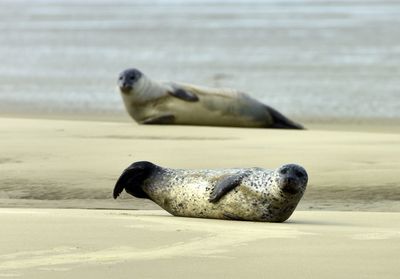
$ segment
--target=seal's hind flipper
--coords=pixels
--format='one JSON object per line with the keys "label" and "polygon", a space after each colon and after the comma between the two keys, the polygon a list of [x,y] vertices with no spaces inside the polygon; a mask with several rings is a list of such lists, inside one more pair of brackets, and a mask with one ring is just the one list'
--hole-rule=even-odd
{"label": "seal's hind flipper", "polygon": [[240,185],[244,177],[248,176],[248,172],[244,172],[242,173],[236,174],[222,178],[220,181],[218,181],[210,195],[209,202],[214,203],[218,202],[221,198],[232,190],[236,187]]}
{"label": "seal's hind flipper", "polygon": [[126,169],[124,171],[119,178],[115,186],[113,192],[113,196],[115,200],[118,197],[124,189],[128,193],[138,198],[145,198],[152,199],[143,191],[142,186],[143,182],[153,173],[157,166],[149,162],[145,161],[139,161],[141,162],[136,162],[131,165]]}
{"label": "seal's hind flipper", "polygon": [[199,101],[199,99],[197,95],[191,92],[184,90],[180,88],[177,88],[172,91],[168,91],[168,94],[172,96],[188,102],[195,102]]}
{"label": "seal's hind flipper", "polygon": [[173,124],[175,120],[175,117],[176,116],[168,114],[170,115],[165,115],[156,117],[148,118],[141,122],[141,124]]}
{"label": "seal's hind flipper", "polygon": [[303,126],[289,119],[276,110],[269,106],[265,105],[266,108],[270,114],[273,120],[273,121],[272,125],[269,125],[270,128],[274,128],[293,129],[305,129]]}

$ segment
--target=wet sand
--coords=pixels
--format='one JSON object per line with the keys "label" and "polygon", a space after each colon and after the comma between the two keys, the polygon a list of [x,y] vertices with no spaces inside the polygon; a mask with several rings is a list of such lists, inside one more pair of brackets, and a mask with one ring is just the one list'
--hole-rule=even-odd
{"label": "wet sand", "polygon": [[345,123],[356,122],[366,118],[400,119],[399,99],[400,45],[400,2],[389,0],[337,0],[333,1],[281,0],[240,0],[230,1],[164,0],[160,1],[102,0],[79,1],[75,0],[43,0],[39,1],[21,0],[2,0],[0,4],[0,115],[46,115],[50,117],[62,114],[73,116],[78,113],[108,119],[124,116],[125,112],[119,95],[114,89],[118,75],[124,69],[134,67],[140,69],[150,77],[159,80],[171,80],[214,87],[231,87],[248,93],[294,119],[318,120],[347,118]]}

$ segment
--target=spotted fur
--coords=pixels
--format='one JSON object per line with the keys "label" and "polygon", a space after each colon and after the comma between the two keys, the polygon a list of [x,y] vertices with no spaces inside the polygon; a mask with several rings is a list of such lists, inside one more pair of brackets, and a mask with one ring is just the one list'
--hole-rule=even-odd
{"label": "spotted fur", "polygon": [[[128,193],[140,198],[148,198],[173,215],[178,216],[257,221],[282,222],[288,219],[294,211],[306,188],[308,177],[306,171],[300,166],[293,164],[284,165],[274,171],[260,168],[236,169],[203,169],[199,170],[162,168],[149,162],[136,162],[126,169],[117,182],[114,191],[114,199],[125,189]],[[220,182],[230,176],[235,176],[245,174],[241,176],[240,183],[222,195],[218,201],[214,202],[210,201],[213,192]]]}

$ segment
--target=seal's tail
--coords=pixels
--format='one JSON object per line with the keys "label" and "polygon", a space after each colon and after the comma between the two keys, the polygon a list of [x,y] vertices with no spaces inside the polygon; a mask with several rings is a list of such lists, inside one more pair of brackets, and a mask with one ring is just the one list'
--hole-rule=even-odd
{"label": "seal's tail", "polygon": [[141,162],[136,162],[132,164],[127,168],[123,172],[116,183],[113,192],[113,196],[115,200],[118,197],[124,189],[128,193],[135,197],[140,198],[146,198],[151,199],[142,189],[143,182],[153,173],[157,166],[150,162],[144,161],[139,161]]}
{"label": "seal's tail", "polygon": [[289,119],[276,110],[271,107],[267,106],[265,106],[268,111],[271,115],[273,119],[274,124],[269,127],[274,128],[293,129],[305,129],[302,125],[295,122]]}

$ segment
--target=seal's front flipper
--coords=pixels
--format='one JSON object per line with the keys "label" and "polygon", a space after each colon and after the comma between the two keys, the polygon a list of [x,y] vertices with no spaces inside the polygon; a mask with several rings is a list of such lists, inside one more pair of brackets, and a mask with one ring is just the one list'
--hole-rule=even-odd
{"label": "seal's front flipper", "polygon": [[124,171],[119,178],[115,186],[113,192],[113,196],[115,200],[118,197],[124,189],[128,193],[135,197],[140,198],[145,198],[152,199],[143,191],[142,186],[143,182],[154,172],[157,166],[149,162],[145,161],[139,161],[141,162],[136,162],[132,164],[126,169]]}
{"label": "seal's front flipper", "polygon": [[165,115],[161,116],[148,118],[141,122],[141,124],[173,124],[175,120],[175,116],[173,115]]}
{"label": "seal's front flipper", "polygon": [[199,99],[197,95],[191,92],[178,88],[172,91],[168,91],[168,94],[172,96],[188,102],[195,102],[199,101]]}
{"label": "seal's front flipper", "polygon": [[229,220],[232,220],[242,221],[246,220],[242,218],[237,215],[230,213],[225,213],[223,214],[224,218],[225,218]]}
{"label": "seal's front flipper", "polygon": [[245,177],[249,174],[247,172],[243,172],[243,173],[231,175],[223,178],[219,181],[218,181],[210,195],[209,202],[213,203],[217,203],[221,198],[236,187],[240,185],[244,177]]}

